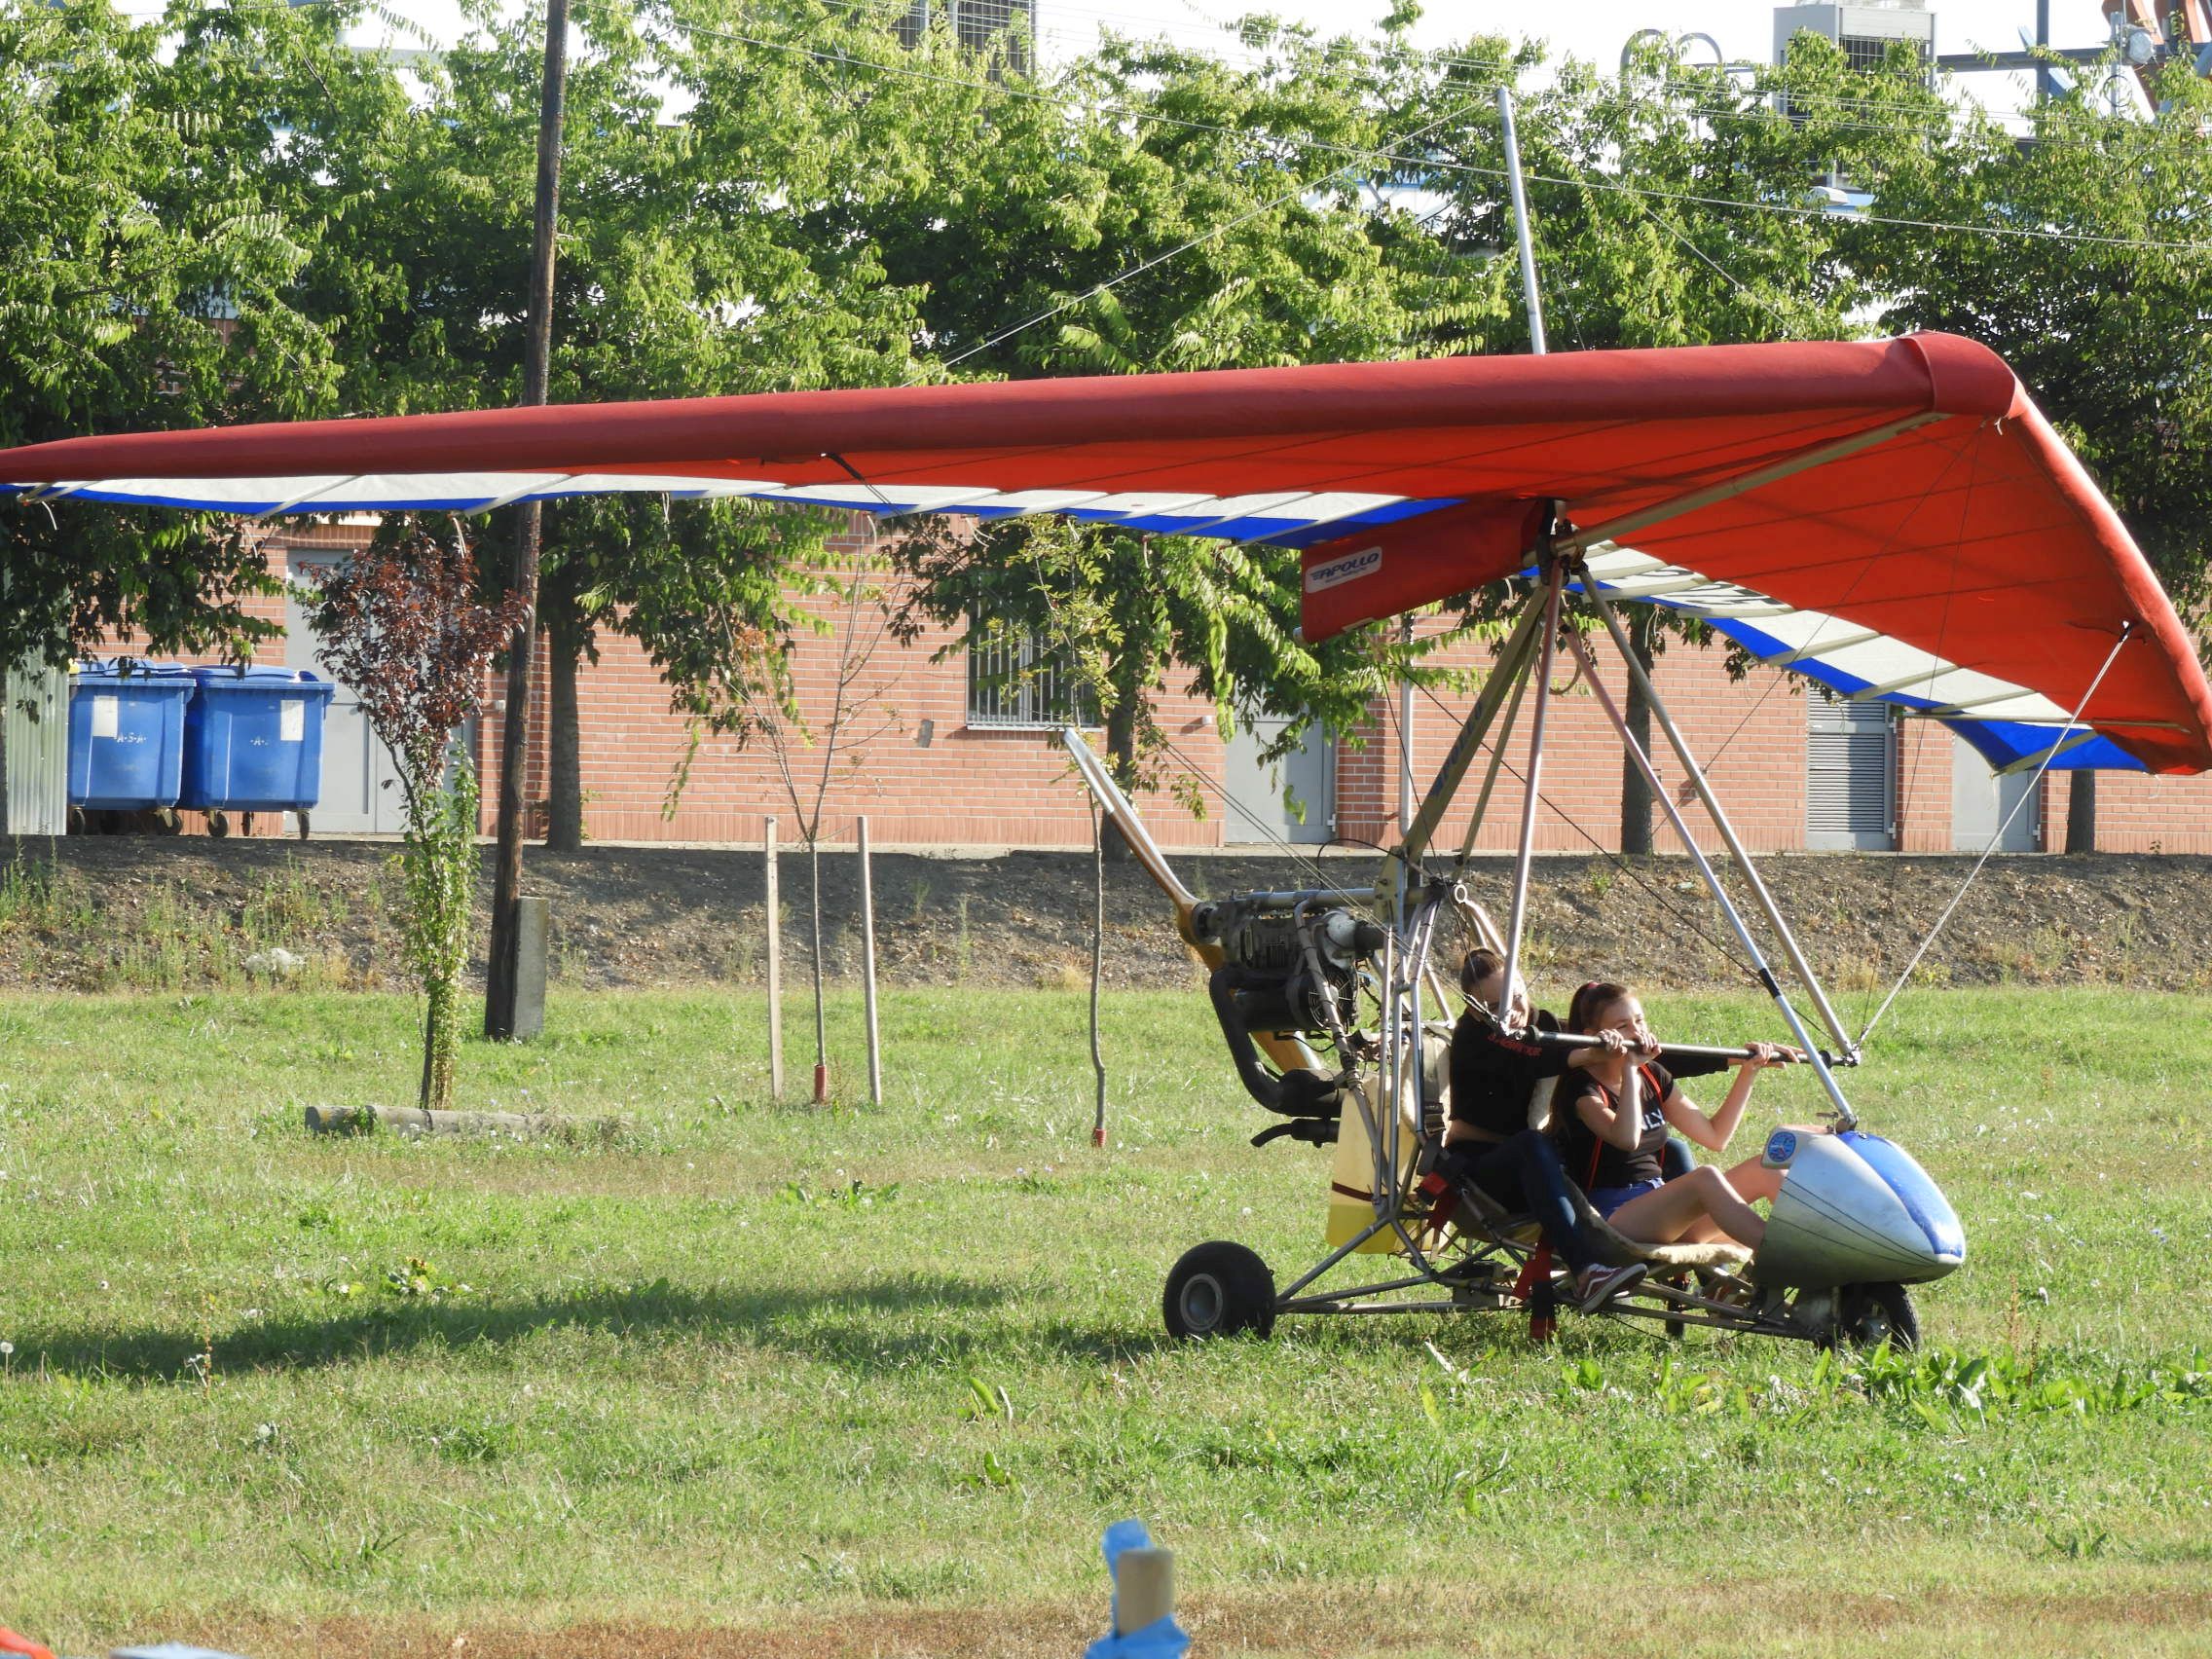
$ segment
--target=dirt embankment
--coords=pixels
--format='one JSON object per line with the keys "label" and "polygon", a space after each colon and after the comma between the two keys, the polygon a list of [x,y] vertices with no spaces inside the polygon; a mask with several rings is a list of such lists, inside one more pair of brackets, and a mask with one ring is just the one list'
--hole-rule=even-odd
{"label": "dirt embankment", "polygon": [[[0,845],[0,985],[56,988],[175,988],[245,981],[273,946],[306,959],[302,972],[324,983],[377,987],[404,983],[389,843],[88,837]],[[1928,958],[1927,977],[1950,983],[2100,981],[2164,988],[2212,989],[2212,859],[2110,855],[1993,859]],[[566,857],[530,850],[525,888],[552,899],[556,977],[585,987],[758,981],[765,960],[762,856],[755,850],[602,847]],[[992,857],[876,856],[874,875],[880,973],[888,983],[1078,984],[1088,973],[1092,897],[1089,854],[1014,853]],[[1644,984],[1741,985],[1747,978],[1732,940],[1683,860],[1538,859],[1529,942],[1535,968],[1566,978],[1605,971]],[[1799,854],[1760,865],[1817,965],[1847,991],[1894,977],[1967,874],[1967,858]],[[1190,969],[1158,892],[1132,865],[1108,866],[1105,977],[1115,986],[1188,984]],[[1183,876],[1202,894],[1334,883],[1356,892],[1373,880],[1375,859],[1219,856],[1179,859]],[[858,974],[861,938],[857,859],[840,852],[822,856],[825,967],[840,977]],[[802,976],[812,962],[806,859],[787,850],[782,866],[786,972]],[[1469,879],[1477,898],[1502,912],[1508,866],[1491,860]]]}

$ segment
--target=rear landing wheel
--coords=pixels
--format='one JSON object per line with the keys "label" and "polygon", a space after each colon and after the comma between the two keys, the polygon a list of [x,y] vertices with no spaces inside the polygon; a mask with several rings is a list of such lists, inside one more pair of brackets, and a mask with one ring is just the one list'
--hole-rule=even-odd
{"label": "rear landing wheel", "polygon": [[1212,1241],[1193,1247],[1176,1263],[1167,1279],[1163,1297],[1163,1317],[1168,1334],[1177,1338],[1199,1339],[1249,1332],[1264,1338],[1272,1333],[1275,1315],[1273,1276],[1262,1259],[1248,1248],[1232,1242]]}
{"label": "rear landing wheel", "polygon": [[1837,1337],[1839,1344],[1869,1349],[1887,1341],[1895,1349],[1909,1350],[1917,1347],[1920,1338],[1917,1314],[1905,1286],[1894,1283],[1877,1283],[1847,1286],[1837,1293]]}

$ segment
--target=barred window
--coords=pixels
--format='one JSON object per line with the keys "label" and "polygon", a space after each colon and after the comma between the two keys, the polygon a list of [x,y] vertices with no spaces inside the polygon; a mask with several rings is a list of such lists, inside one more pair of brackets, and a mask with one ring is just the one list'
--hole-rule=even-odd
{"label": "barred window", "polygon": [[1842,34],[1837,41],[1851,72],[1863,73],[1883,71],[1887,68],[1889,51],[1893,46],[1903,44],[1911,47],[1924,66],[1932,55],[1932,42],[1909,35],[1892,37]]}
{"label": "barred window", "polygon": [[911,49],[919,44],[934,20],[943,19],[961,48],[978,52],[988,51],[1003,38],[1009,65],[1017,72],[1027,72],[1034,36],[1032,7],[1021,0],[910,0],[894,26],[902,44]]}
{"label": "barred window", "polygon": [[968,721],[973,726],[1044,728],[1096,723],[1070,652],[1051,647],[1030,632],[1006,628],[978,637],[969,651]]}

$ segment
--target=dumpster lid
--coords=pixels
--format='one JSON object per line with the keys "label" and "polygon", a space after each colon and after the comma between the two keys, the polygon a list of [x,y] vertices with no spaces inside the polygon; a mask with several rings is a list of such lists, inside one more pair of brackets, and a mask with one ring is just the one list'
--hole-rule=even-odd
{"label": "dumpster lid", "polygon": [[112,659],[87,659],[72,665],[72,674],[81,679],[101,679],[122,681],[160,680],[192,680],[192,671],[183,664],[155,662],[147,659],[120,657]]}
{"label": "dumpster lid", "polygon": [[203,687],[232,685],[267,690],[281,686],[329,689],[333,682],[308,670],[266,666],[250,666],[242,671],[228,665],[195,667],[187,671]]}

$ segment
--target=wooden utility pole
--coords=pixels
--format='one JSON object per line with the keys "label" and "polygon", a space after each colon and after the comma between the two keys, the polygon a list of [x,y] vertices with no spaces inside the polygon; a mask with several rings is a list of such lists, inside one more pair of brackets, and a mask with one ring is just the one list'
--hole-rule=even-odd
{"label": "wooden utility pole", "polygon": [[[524,613],[509,644],[498,814],[498,848],[487,984],[485,1034],[496,1040],[511,1039],[516,1027],[518,906],[521,873],[531,657],[535,641],[541,520],[541,504],[532,500],[520,505],[508,588],[525,599]],[[544,55],[537,149],[534,240],[525,344],[523,406],[542,406],[547,402],[566,72],[568,0],[546,0]]]}

